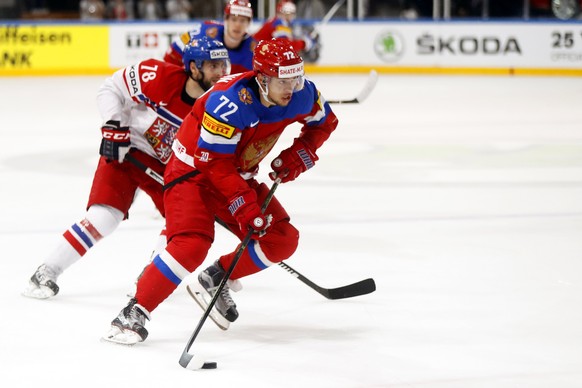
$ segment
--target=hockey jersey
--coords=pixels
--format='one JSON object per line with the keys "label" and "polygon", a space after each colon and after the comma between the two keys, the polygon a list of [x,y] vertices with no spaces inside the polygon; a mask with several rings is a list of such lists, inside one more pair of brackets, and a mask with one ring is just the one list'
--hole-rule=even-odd
{"label": "hockey jersey", "polygon": [[186,93],[185,87],[188,76],[182,67],[153,59],[149,59],[117,71],[105,81],[98,92],[97,97],[98,106],[103,122],[110,120],[120,121],[121,126],[129,126],[131,146],[138,149],[147,154],[156,158],[165,164],[171,155],[171,146],[177,131],[185,117],[190,111],[195,100]]}
{"label": "hockey jersey", "polygon": [[292,45],[295,50],[300,51],[305,49],[306,45],[305,41],[301,39],[296,39],[294,38],[292,25],[282,18],[274,17],[265,22],[261,28],[253,34],[254,39],[258,42],[262,40],[269,40],[273,38],[281,38],[290,40]]}
{"label": "hockey jersey", "polygon": [[[184,48],[192,39],[196,39],[205,36],[211,39],[216,39],[224,44],[224,24],[213,21],[205,21],[195,25],[195,28],[185,33],[173,40],[166,52],[164,57],[164,61],[183,66],[182,60]],[[245,72],[253,69],[253,65],[252,61],[253,55],[253,51],[256,45],[256,41],[252,37],[247,35],[238,47],[233,49],[227,48],[231,65],[231,74]]]}
{"label": "hockey jersey", "polygon": [[337,126],[338,120],[328,104],[311,81],[306,80],[303,89],[294,93],[289,105],[265,107],[261,102],[254,71],[224,77],[211,89],[197,100],[190,114],[186,117],[173,145],[174,153],[178,159],[205,174],[211,182],[227,199],[248,189],[245,179],[258,171],[259,164],[274,146],[286,127],[295,122],[303,124],[300,137],[314,152],[324,143]]}

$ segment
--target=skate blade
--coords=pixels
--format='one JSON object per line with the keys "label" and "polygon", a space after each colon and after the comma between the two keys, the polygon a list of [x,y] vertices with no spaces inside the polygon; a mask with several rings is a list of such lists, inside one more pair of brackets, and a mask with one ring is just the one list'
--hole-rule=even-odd
{"label": "skate blade", "polygon": [[29,287],[22,292],[22,296],[35,299],[48,299],[54,296],[55,294],[50,288],[42,286],[39,287],[33,284],[30,284]]}
{"label": "skate blade", "polygon": [[[189,285],[186,288],[191,296],[205,312],[212,298],[204,288],[200,286],[196,290],[193,286]],[[214,307],[210,312],[209,316],[214,323],[222,330],[228,330],[230,322],[223,317]]]}
{"label": "skate blade", "polygon": [[116,326],[112,326],[109,332],[101,338],[101,342],[107,342],[117,344],[117,345],[132,346],[136,344],[141,341],[141,337],[136,333],[128,330],[124,331]]}

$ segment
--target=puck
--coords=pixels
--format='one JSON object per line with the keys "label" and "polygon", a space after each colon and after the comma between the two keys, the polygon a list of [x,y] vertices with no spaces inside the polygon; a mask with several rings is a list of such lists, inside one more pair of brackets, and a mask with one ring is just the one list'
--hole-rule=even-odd
{"label": "puck", "polygon": [[217,367],[217,363],[215,362],[204,362],[203,367],[202,365],[201,369],[216,369]]}

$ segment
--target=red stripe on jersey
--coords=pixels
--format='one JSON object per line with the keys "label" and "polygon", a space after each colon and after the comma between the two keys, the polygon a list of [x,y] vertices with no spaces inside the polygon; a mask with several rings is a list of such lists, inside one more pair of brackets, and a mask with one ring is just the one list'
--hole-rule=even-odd
{"label": "red stripe on jersey", "polygon": [[69,230],[67,230],[63,235],[63,236],[72,247],[82,256],[87,252],[86,248],[77,240]]}

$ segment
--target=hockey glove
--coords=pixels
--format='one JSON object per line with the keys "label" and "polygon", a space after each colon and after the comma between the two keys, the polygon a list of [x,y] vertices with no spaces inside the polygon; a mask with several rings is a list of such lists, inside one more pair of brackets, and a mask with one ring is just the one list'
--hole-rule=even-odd
{"label": "hockey glove", "polygon": [[130,139],[130,132],[128,127],[120,127],[120,121],[108,120],[101,130],[103,137],[101,143],[99,153],[108,160],[122,163],[127,153],[129,152],[131,144]]}
{"label": "hockey glove", "polygon": [[308,35],[307,35],[302,38],[304,45],[302,51],[308,53],[314,48],[315,44],[316,44],[314,39],[313,39]]}
{"label": "hockey glove", "polygon": [[263,215],[257,201],[256,193],[254,191],[250,191],[234,198],[230,201],[229,210],[239,225],[240,229],[243,231],[252,230],[261,237],[266,233],[266,229],[270,226],[271,216],[269,215]]}
{"label": "hockey glove", "polygon": [[272,161],[271,166],[274,171],[269,174],[271,179],[281,178],[282,183],[293,181],[302,173],[314,166],[318,158],[314,151],[311,150],[301,139],[297,138],[291,147],[282,151],[278,157]]}

